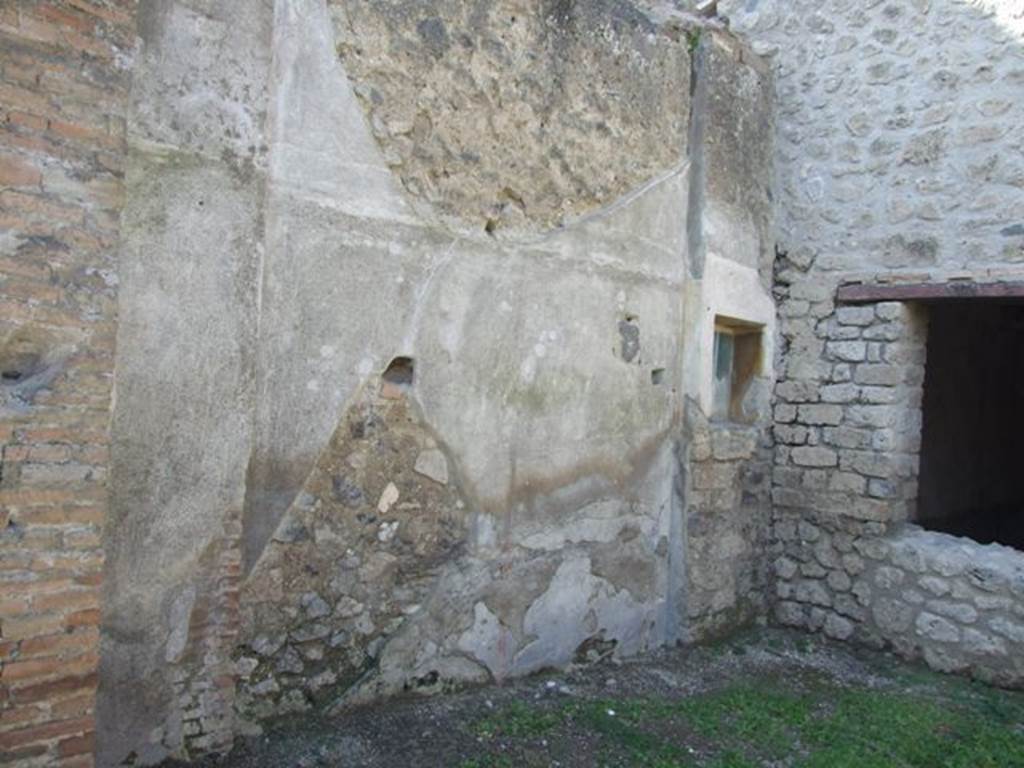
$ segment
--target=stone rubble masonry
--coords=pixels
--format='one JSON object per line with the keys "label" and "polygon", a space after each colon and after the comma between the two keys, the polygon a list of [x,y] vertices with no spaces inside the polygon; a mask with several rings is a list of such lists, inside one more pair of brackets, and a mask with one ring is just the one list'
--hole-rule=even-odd
{"label": "stone rubble masonry", "polygon": [[1018,551],[997,545],[986,545],[906,525],[881,538],[876,522],[858,526],[849,521],[843,526],[810,523],[800,515],[778,516],[776,530],[781,552],[775,561],[777,618],[782,624],[818,631],[838,640],[850,639],[878,648],[890,648],[906,658],[922,658],[931,667],[944,672],[968,673],[989,683],[1019,687],[1024,679],[1024,558]]}
{"label": "stone rubble masonry", "polygon": [[824,5],[816,0],[721,0],[718,12],[729,21],[730,28],[773,61],[777,86],[778,124],[777,143],[779,248],[796,268],[812,266],[813,281],[801,281],[806,295],[792,298],[817,303],[832,295],[829,282],[843,273],[904,272],[979,275],[991,269],[1020,268],[1024,260],[1024,231],[1019,226],[1024,203],[1024,101],[1018,98],[1024,77],[1024,21],[1019,4],[1003,0],[882,2],[839,0]]}
{"label": "stone rubble masonry", "polygon": [[0,4],[0,421],[0,755],[0,761],[25,766],[92,766],[94,696],[97,680],[99,593],[103,561],[99,537],[107,505],[108,430],[116,325],[116,246],[121,205],[129,58],[134,45],[135,0],[73,0],[46,2],[25,1]]}
{"label": "stone rubble masonry", "polygon": [[689,452],[686,527],[686,579],[688,623],[687,640],[695,642],[715,639],[744,624],[759,620],[766,612],[772,578],[771,563],[763,556],[770,534],[772,444],[764,428],[752,425],[710,421],[690,402],[687,412],[691,434]]}
{"label": "stone rubble masonry", "polygon": [[[433,0],[428,7],[377,0],[357,3],[329,0],[339,53],[389,165],[411,196],[428,200],[438,211],[467,227],[495,231],[549,227],[606,205],[685,158],[688,124],[686,101],[678,96],[691,86],[689,39],[673,25],[658,25],[631,4],[617,0],[595,0],[566,7],[501,0],[480,5],[456,0]],[[599,98],[591,91],[593,82],[603,83]],[[587,78],[564,75],[572,72],[587,72]]]}
{"label": "stone rubble masonry", "polygon": [[[842,0],[833,3],[721,0],[719,10],[733,29],[773,62],[777,87],[778,249],[775,278],[781,336],[775,393],[774,543],[777,580],[776,617],[786,624],[890,647],[944,670],[967,670],[992,681],[1020,684],[1024,676],[1014,635],[1021,609],[1021,554],[903,527],[914,515],[928,306],[893,303],[836,306],[836,288],[848,282],[936,282],[959,279],[987,282],[1021,279],[1024,256],[1024,132],[1024,102],[1018,97],[1024,80],[1024,18],[1017,4],[989,0],[967,3],[939,0],[866,3]],[[996,572],[981,585],[967,566],[950,566],[965,557]]]}
{"label": "stone rubble masonry", "polygon": [[[413,405],[402,394],[378,396],[373,381],[350,407],[297,499],[242,588],[241,627],[233,654],[240,683],[236,709],[253,726],[271,716],[288,714],[330,704],[371,675],[392,635],[408,620],[422,614],[438,586],[445,565],[465,548],[469,511],[450,478],[449,461]],[[407,683],[418,690],[445,685],[436,672],[425,681],[410,659],[406,667]],[[460,597],[447,594],[446,599],[455,602]]]}

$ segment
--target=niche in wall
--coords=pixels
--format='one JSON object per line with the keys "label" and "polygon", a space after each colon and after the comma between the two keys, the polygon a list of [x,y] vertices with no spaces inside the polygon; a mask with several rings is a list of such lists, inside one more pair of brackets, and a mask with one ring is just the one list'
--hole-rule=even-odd
{"label": "niche in wall", "polygon": [[755,376],[762,372],[762,325],[716,315],[715,322],[713,362],[712,420],[745,423],[753,422],[756,416],[744,409],[744,399]]}

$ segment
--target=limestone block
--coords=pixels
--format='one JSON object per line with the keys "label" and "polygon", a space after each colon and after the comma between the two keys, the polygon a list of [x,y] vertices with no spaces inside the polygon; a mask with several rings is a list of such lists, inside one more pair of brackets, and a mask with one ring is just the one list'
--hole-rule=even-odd
{"label": "limestone block", "polygon": [[886,597],[875,599],[871,607],[872,616],[876,624],[885,635],[890,636],[901,634],[909,629],[916,613],[915,609],[901,601]]}
{"label": "limestone block", "polygon": [[917,618],[915,626],[918,635],[933,641],[952,643],[960,640],[960,632],[955,624],[932,613],[922,612]]}

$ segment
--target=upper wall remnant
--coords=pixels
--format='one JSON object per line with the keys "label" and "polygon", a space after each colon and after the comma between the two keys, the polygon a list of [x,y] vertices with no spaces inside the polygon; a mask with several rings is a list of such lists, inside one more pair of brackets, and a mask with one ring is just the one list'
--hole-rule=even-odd
{"label": "upper wall remnant", "polygon": [[472,0],[362,1],[330,0],[339,54],[388,161],[410,193],[433,204],[439,212],[472,229],[544,230],[559,226],[564,220],[613,202],[624,193],[681,161],[686,152],[690,83],[690,46],[686,32],[677,26],[660,26],[626,0]]}
{"label": "upper wall remnant", "polygon": [[706,180],[703,223],[707,250],[759,271],[765,285],[770,283],[774,258],[773,207],[773,161],[775,114],[772,98],[774,91],[772,73],[767,63],[731,34],[713,33],[704,36],[696,79],[700,95],[695,113],[698,124],[695,134],[702,139],[702,176]]}

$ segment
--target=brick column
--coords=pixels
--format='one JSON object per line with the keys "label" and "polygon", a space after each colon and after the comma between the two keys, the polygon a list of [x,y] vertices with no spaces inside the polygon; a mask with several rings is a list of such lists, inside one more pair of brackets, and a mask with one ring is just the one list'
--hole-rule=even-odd
{"label": "brick column", "polygon": [[102,574],[101,528],[106,514],[109,422],[116,328],[117,252],[130,56],[134,46],[136,0],[11,0],[0,5],[0,452],[0,760],[23,765],[91,766],[92,762],[93,713],[98,653],[99,590]]}

